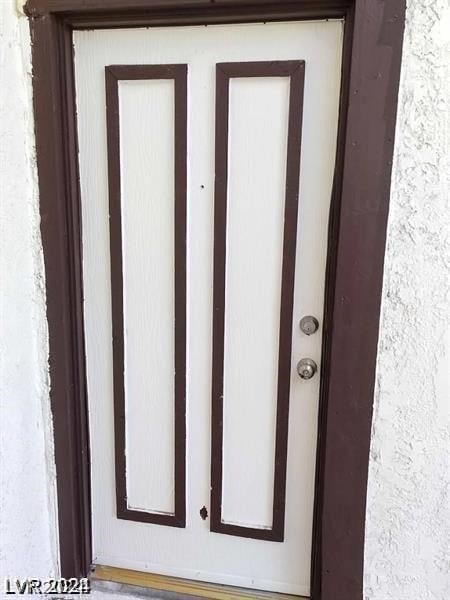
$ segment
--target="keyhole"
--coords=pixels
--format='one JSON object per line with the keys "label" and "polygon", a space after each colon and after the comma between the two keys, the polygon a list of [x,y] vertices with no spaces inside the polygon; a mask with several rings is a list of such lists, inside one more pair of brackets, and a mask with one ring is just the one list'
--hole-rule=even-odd
{"label": "keyhole", "polygon": [[206,520],[206,519],[208,516],[208,512],[205,506],[203,506],[200,510],[199,512],[202,519],[202,520]]}

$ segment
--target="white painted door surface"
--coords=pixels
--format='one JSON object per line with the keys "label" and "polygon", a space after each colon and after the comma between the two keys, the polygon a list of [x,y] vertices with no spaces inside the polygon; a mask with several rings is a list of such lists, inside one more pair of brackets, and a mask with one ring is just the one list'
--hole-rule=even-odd
{"label": "white painted door surface", "polygon": [[[265,590],[309,595],[309,584],[327,228],[335,157],[343,22],[329,21],[109,30],[77,31],[74,36],[81,181],[85,328],[92,474],[93,555],[94,563]],[[319,371],[310,381],[299,378],[295,365],[306,356],[317,362]],[[309,337],[299,329],[299,320],[307,314],[319,318],[319,330]]]}

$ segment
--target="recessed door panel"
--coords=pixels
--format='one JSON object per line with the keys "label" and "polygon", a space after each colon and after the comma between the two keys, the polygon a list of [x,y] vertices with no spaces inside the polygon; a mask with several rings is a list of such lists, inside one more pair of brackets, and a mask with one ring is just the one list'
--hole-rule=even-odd
{"label": "recessed door panel", "polygon": [[298,191],[305,63],[301,60],[218,64],[216,72],[216,114],[214,272],[214,320],[213,325],[211,523],[213,531],[276,541],[284,540],[285,497],[289,407],[293,298],[298,205]]}
{"label": "recessed door panel", "polygon": [[285,78],[238,78],[231,80],[229,92],[229,137],[226,242],[224,350],[223,415],[223,465],[222,518],[225,522],[268,529],[272,527],[273,481],[276,422],[276,384],[277,380],[280,297],[284,211],[284,187],[289,80]]}
{"label": "recessed door panel", "polygon": [[[336,145],[343,21],[326,21],[74,31],[75,65],[82,211],[84,307],[90,439],[94,563],[284,593],[309,595],[309,582],[327,230]],[[310,380],[297,375],[297,363],[304,357],[314,359],[319,369]],[[298,325],[304,315],[314,315],[320,323],[317,332],[307,336]]]}
{"label": "recessed door panel", "polygon": [[181,526],[185,523],[185,343],[186,314],[185,238],[186,210],[186,65],[147,65],[143,66],[106,66],[105,73],[108,174],[113,362],[116,499],[118,517],[131,520]]}
{"label": "recessed door panel", "polygon": [[[174,202],[173,161],[174,153],[173,80],[124,81],[119,82],[120,127],[121,140],[123,271],[125,349],[124,366],[126,413],[125,445],[128,506],[136,510],[148,510],[170,514],[175,512],[174,489],[174,322]],[[150,139],[159,139],[158,147],[146,142]],[[148,111],[149,117],[144,121],[139,117]],[[142,469],[142,461],[148,461],[148,468]]]}

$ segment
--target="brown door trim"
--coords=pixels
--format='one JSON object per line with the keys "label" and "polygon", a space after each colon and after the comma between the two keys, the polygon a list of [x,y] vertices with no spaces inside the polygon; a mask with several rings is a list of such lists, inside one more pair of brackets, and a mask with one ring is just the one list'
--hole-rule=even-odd
{"label": "brown door trim", "polygon": [[317,600],[358,600],[362,599],[365,514],[368,462],[386,229],[405,10],[405,0],[214,0],[28,0],[26,9],[29,16],[33,46],[33,85],[42,236],[45,262],[50,353],[51,398],[54,422],[61,566],[64,577],[87,574],[91,562],[89,461],[82,300],[80,207],[73,72],[72,32],[74,28],[114,27],[330,18],[346,18],[337,156],[330,219],[326,287],[312,560],[312,599]]}
{"label": "brown door trim", "polygon": [[[284,538],[287,457],[293,309],[299,187],[305,62],[301,60],[221,63],[216,65],[215,195],[214,226],[213,341],[212,366],[211,473],[211,531],[237,536],[283,542]],[[224,367],[226,262],[229,119],[229,97],[230,79],[237,77],[290,77],[290,85],[286,157],[284,227],[279,330],[277,397],[272,524],[270,528],[249,527],[223,522],[222,517]]]}
{"label": "brown door trim", "polygon": [[[177,527],[185,527],[186,517],[186,483],[185,479],[186,447],[186,215],[187,141],[187,64],[169,65],[113,65],[105,67],[105,79],[110,229],[110,252],[113,358],[116,500],[117,518],[139,522],[145,522]],[[174,127],[175,145],[174,168],[174,279],[174,423],[174,512],[170,514],[133,509],[128,506],[126,479],[126,450],[125,354],[123,296],[123,271],[120,148],[120,119],[119,80],[171,79],[174,83]]]}

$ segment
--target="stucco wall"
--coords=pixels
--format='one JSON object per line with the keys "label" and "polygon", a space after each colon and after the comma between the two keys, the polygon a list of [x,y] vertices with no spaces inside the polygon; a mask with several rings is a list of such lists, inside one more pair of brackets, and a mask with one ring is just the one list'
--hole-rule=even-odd
{"label": "stucco wall", "polygon": [[446,600],[450,597],[449,576],[450,504],[449,494],[450,476],[446,454],[449,449],[449,383],[450,361],[449,334],[450,128],[450,9],[447,0],[411,0],[408,4],[391,194],[377,376],[372,434],[366,527],[365,594],[369,600]]}
{"label": "stucco wall", "polygon": [[[448,195],[450,184],[448,149],[450,142],[448,100],[450,96],[449,42],[450,16],[446,0],[411,0],[408,7],[389,224],[368,495],[365,577],[365,600],[447,600],[450,590],[445,589],[445,573],[449,558],[445,545],[449,537],[448,500],[448,473],[445,462],[445,449],[448,445],[449,347],[449,298]],[[47,348],[42,257],[39,234],[38,201],[34,158],[30,82],[30,51],[27,21],[15,11],[15,0],[0,0],[0,223],[1,320],[0,377],[0,471],[0,575],[45,577],[57,573],[56,519],[53,452],[48,390]]]}

